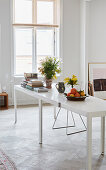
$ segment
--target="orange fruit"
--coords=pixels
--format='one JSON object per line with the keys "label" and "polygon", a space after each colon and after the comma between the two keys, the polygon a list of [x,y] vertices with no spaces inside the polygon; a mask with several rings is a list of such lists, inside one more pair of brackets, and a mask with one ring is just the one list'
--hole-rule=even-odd
{"label": "orange fruit", "polygon": [[67,96],[70,96],[71,93],[67,93]]}
{"label": "orange fruit", "polygon": [[78,91],[74,88],[71,89],[71,94],[76,94],[77,92]]}
{"label": "orange fruit", "polygon": [[74,94],[70,94],[71,97],[74,97]]}
{"label": "orange fruit", "polygon": [[81,91],[80,95],[82,96],[86,96],[85,95],[84,91]]}
{"label": "orange fruit", "polygon": [[75,97],[80,97],[80,94],[77,92],[75,95]]}

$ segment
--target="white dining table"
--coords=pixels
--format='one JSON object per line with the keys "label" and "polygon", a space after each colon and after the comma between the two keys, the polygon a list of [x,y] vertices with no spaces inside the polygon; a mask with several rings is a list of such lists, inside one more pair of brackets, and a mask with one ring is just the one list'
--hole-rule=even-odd
{"label": "white dining table", "polygon": [[58,93],[56,89],[54,88],[48,91],[49,92],[38,93],[27,89],[22,87],[19,85],[15,85],[14,88],[14,99],[15,117],[15,124],[17,121],[17,95],[16,91],[19,91],[35,98],[39,100],[39,143],[42,144],[42,138],[43,128],[42,123],[43,119],[42,114],[42,107],[43,107],[42,103],[43,101],[51,104],[55,106],[56,107],[63,108],[68,110],[79,114],[86,117],[87,119],[87,140],[87,151],[86,166],[86,170],[92,170],[92,119],[95,117],[100,117],[101,119],[101,154],[104,155],[105,147],[105,125],[106,107],[106,101],[105,101],[101,99],[90,96],[88,97],[83,101],[68,101],[66,97],[62,94]]}

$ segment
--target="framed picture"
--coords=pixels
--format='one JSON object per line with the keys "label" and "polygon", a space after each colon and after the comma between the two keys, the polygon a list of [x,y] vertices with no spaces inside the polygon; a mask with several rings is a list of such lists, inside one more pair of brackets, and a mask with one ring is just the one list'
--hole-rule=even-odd
{"label": "framed picture", "polygon": [[102,99],[106,100],[106,63],[89,63],[88,70],[89,68],[88,73],[88,79],[91,84],[92,84],[93,88],[93,90],[94,96]]}
{"label": "framed picture", "polygon": [[106,79],[106,63],[89,63],[89,65],[88,70],[89,68],[88,75],[89,73],[88,78],[91,83],[93,83],[93,80],[96,79]]}

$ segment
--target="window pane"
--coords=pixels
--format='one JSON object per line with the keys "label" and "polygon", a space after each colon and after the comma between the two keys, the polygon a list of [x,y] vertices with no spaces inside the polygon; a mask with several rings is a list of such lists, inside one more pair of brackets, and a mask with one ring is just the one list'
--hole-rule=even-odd
{"label": "window pane", "polygon": [[54,2],[50,1],[52,2],[46,1],[37,1],[37,23],[40,24],[53,24],[53,17],[54,19],[53,15],[54,11],[53,13],[54,7]]}
{"label": "window pane", "polygon": [[55,43],[55,53],[57,58],[59,58],[60,54],[60,35],[59,28],[56,28],[55,31],[55,37],[56,35],[55,40],[56,40]]}
{"label": "window pane", "polygon": [[32,0],[15,0],[15,23],[32,23]]}
{"label": "window pane", "polygon": [[16,29],[15,32],[15,45],[16,61],[16,69],[15,73],[18,74],[23,74],[25,72],[32,72],[32,29]]}
{"label": "window pane", "polygon": [[44,30],[40,29],[42,30],[37,30],[37,55],[42,55],[45,56],[43,55],[53,56],[54,54],[54,31],[52,30]]}
{"label": "window pane", "polygon": [[37,64],[39,68],[39,66],[40,60],[47,56],[54,56],[54,30],[37,30]]}

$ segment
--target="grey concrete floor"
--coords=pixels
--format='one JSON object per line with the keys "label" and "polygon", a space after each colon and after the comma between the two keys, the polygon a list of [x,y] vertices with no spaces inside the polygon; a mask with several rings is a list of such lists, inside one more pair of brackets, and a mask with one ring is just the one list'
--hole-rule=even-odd
{"label": "grey concrete floor", "polygon": [[[0,111],[0,146],[10,158],[14,161],[16,166],[18,170],[86,170],[86,132],[70,136],[67,136],[65,129],[57,130],[52,130],[53,120],[53,106],[43,106],[43,119],[44,117],[43,126],[43,144],[39,146],[39,133],[38,129],[39,125],[38,108],[37,106],[35,107],[22,107],[18,108],[18,121],[16,125],[14,125],[14,109],[12,108],[6,111]],[[102,157],[100,155],[100,119],[96,117],[93,121],[93,157],[92,155],[93,163],[93,170],[106,170],[106,156]],[[66,124],[66,111],[62,110],[57,122],[56,126],[62,126]],[[76,123],[76,128],[69,128],[67,131],[72,132],[79,129],[79,130],[83,128],[80,119],[78,115],[74,114],[75,119]],[[73,124],[72,120],[70,115],[70,124]],[[85,123],[86,121],[85,117],[84,119]]]}

